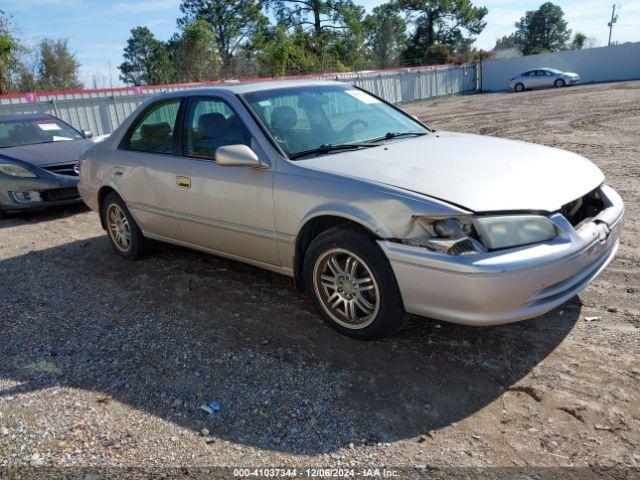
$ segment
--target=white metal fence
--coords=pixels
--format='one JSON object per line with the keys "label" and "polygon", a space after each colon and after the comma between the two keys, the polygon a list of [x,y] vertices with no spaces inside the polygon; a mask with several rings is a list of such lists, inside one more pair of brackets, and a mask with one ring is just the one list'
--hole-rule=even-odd
{"label": "white metal fence", "polygon": [[[159,93],[203,86],[208,84],[182,84],[94,90],[81,90],[69,92],[54,92],[0,96],[0,115],[31,113],[47,113],[57,116],[79,129],[91,130],[97,135],[109,133],[144,100]],[[469,65],[452,65],[334,74],[303,77],[309,78],[338,80],[356,85],[390,102],[401,103],[427,99],[439,96],[476,91],[476,69],[474,64]]]}
{"label": "white metal fence", "polygon": [[507,89],[510,78],[528,70],[542,67],[555,68],[565,71],[575,72],[580,75],[583,83],[601,82],[640,79],[640,43],[630,43],[619,45],[579,50],[564,51],[504,59],[487,60],[482,63],[482,91],[498,91]]}

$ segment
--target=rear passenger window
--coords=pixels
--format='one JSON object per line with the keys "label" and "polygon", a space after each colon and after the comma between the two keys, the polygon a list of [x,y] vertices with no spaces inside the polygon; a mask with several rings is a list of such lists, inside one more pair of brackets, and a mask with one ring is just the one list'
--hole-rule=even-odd
{"label": "rear passenger window", "polygon": [[153,153],[164,154],[173,154],[173,137],[178,111],[180,104],[180,98],[154,106],[142,115],[125,145],[126,149],[130,150]]}

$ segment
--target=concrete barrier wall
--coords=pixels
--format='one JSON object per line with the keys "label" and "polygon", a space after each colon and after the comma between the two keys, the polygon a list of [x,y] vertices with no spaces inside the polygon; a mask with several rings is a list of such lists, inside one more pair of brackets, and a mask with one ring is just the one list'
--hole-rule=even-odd
{"label": "concrete barrier wall", "polygon": [[535,68],[548,67],[578,73],[581,77],[583,83],[589,83],[640,79],[640,43],[629,43],[620,45],[579,50],[573,50],[510,58],[484,61],[482,65],[482,91],[498,91],[507,89],[510,78],[518,74]]}
{"label": "concrete barrier wall", "polygon": [[[89,130],[98,135],[110,133],[116,126],[144,100],[160,93],[191,88],[220,85],[220,82],[196,84],[166,85],[94,90],[81,90],[69,92],[51,92],[0,96],[0,115],[27,113],[48,113],[56,116],[79,129]],[[339,73],[316,76],[292,77],[286,78],[302,78],[335,80],[356,85],[392,103],[404,103],[446,95],[476,91],[476,65],[470,65],[449,65],[348,73]]]}

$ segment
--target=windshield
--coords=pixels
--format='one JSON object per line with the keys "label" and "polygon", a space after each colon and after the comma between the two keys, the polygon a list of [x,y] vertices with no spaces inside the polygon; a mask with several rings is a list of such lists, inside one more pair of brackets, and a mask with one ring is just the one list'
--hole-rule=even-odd
{"label": "windshield", "polygon": [[351,86],[329,85],[321,86],[298,87],[252,92],[243,96],[253,110],[288,157],[294,157],[301,153],[320,149],[322,154],[327,152],[321,147],[370,142],[392,137],[404,133],[425,134],[428,130],[410,117],[365,92]]}
{"label": "windshield", "polygon": [[12,147],[26,145],[63,141],[75,140],[84,138],[81,134],[70,126],[57,119],[51,117],[49,118],[5,120],[0,120],[0,148]]}

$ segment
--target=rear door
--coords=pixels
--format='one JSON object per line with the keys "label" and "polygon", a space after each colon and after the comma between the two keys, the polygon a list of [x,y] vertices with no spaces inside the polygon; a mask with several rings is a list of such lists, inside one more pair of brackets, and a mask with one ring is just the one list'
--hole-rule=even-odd
{"label": "rear door", "polygon": [[523,73],[522,73],[518,79],[517,78],[516,83],[519,82],[523,83],[523,85],[527,88],[533,88],[534,86],[534,82],[535,76],[534,78],[535,71],[528,71]]}
{"label": "rear door", "polygon": [[232,167],[219,165],[215,160],[215,150],[221,146],[243,144],[251,147],[259,157],[266,158],[264,153],[237,113],[226,100],[215,96],[189,97],[184,107],[182,141],[182,154],[176,157],[175,170],[175,207],[182,241],[219,252],[272,265],[279,265],[275,235],[272,188],[274,172],[273,168]]}
{"label": "rear door", "polygon": [[528,84],[532,87],[530,88],[539,88],[544,86],[545,80],[544,71],[542,70],[536,70],[531,72]]}
{"label": "rear door", "polygon": [[110,164],[110,174],[117,189],[138,224],[145,233],[175,240],[177,234],[177,229],[173,212],[173,198],[175,181],[174,166],[176,138],[176,125],[181,102],[181,98],[172,98],[153,103],[143,111],[124,137]]}

